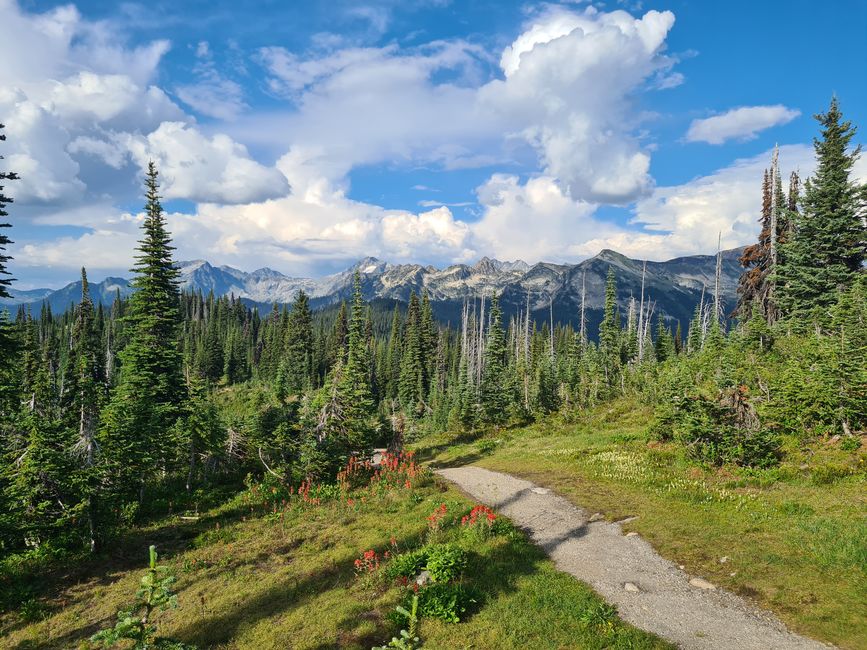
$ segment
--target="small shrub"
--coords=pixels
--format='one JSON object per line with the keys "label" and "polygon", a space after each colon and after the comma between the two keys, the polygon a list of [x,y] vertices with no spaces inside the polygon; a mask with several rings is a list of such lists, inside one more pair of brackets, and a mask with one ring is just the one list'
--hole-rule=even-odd
{"label": "small shrub", "polygon": [[44,620],[50,613],[50,608],[44,603],[35,598],[30,598],[22,603],[19,609],[19,613],[23,621],[27,623],[32,623]]}
{"label": "small shrub", "polygon": [[401,629],[398,637],[393,637],[387,645],[375,647],[371,650],[387,650],[390,648],[401,650],[414,650],[420,646],[420,640],[416,633],[418,622],[418,613],[419,599],[418,595],[413,595],[410,609],[408,610],[400,606],[395,609],[397,615],[406,619],[409,629]]}
{"label": "small shrub", "polygon": [[470,592],[461,584],[432,583],[420,590],[418,595],[420,612],[422,616],[441,619],[447,622],[458,623],[471,605],[477,602]]}
{"label": "small shrub", "polygon": [[483,439],[477,443],[477,447],[480,453],[487,454],[493,452],[499,444],[499,440]]}
{"label": "small shrub", "polygon": [[848,477],[852,471],[846,466],[830,464],[816,466],[812,471],[811,476],[812,483],[816,485],[829,485],[834,483],[841,479]]}
{"label": "small shrub", "polygon": [[168,571],[167,567],[157,565],[157,555],[155,546],[150,546],[149,552],[150,556],[148,572],[143,576],[134,603],[127,609],[117,613],[118,620],[114,628],[103,630],[93,635],[90,640],[108,649],[126,641],[133,641],[132,650],[195,650],[195,646],[187,645],[176,640],[157,636],[157,627],[153,620],[154,611],[177,607],[177,595],[171,590],[176,578]]}
{"label": "small shrub", "polygon": [[850,452],[858,450],[862,445],[861,438],[854,436],[846,436],[842,441],[840,445],[841,450]]}
{"label": "small shrub", "polygon": [[464,550],[452,544],[437,544],[426,547],[427,560],[425,567],[435,582],[443,583],[458,579],[466,568],[467,562],[467,556]]}
{"label": "small shrub", "polygon": [[427,550],[421,549],[418,550],[399,554],[393,557],[386,568],[386,576],[391,580],[402,578],[411,578],[417,575],[424,567],[428,558]]}

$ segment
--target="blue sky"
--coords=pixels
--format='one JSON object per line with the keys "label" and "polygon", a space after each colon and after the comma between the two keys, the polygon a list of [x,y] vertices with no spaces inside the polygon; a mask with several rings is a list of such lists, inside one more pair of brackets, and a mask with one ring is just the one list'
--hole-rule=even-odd
{"label": "blue sky", "polygon": [[[755,236],[761,172],[778,142],[783,169],[810,173],[816,113],[837,93],[847,119],[867,125],[867,4],[860,2],[613,2],[601,3],[423,2],[233,3],[228,2],[74,3],[0,0],[0,121],[7,124],[3,163],[23,176],[9,191],[15,197],[12,268],[21,288],[63,285],[83,263],[95,278],[126,273],[138,233],[141,169],[152,158],[160,166],[169,221],[181,259],[200,258],[249,270],[266,265],[293,275],[316,275],[339,270],[362,256],[444,265],[488,256],[574,262],[607,247],[650,260],[713,251],[720,235],[725,247],[746,244]],[[863,160],[856,173],[867,178]]]}

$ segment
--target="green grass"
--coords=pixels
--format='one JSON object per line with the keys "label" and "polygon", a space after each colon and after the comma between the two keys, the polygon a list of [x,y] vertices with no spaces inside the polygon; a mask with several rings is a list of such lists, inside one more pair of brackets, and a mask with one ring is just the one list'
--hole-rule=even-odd
{"label": "green grass", "polygon": [[[291,507],[286,517],[251,510],[241,497],[203,513],[198,522],[167,519],[132,533],[100,558],[58,561],[47,567],[23,567],[17,577],[29,583],[32,598],[0,615],[3,648],[88,648],[86,639],[99,628],[113,625],[116,611],[132,598],[145,567],[148,544],[157,544],[163,563],[175,569],[180,608],[159,614],[160,633],[206,648],[290,648],[295,649],[366,648],[386,642],[398,630],[390,615],[407,592],[378,574],[364,579],[355,576],[354,561],[364,549],[388,550],[393,536],[400,551],[418,547],[428,539],[426,518],[440,503],[447,502],[449,513],[459,517],[474,504],[444,484],[431,481],[422,487],[391,492],[353,505],[331,501],[315,507]],[[615,613],[585,585],[560,572],[517,529],[480,541],[469,541],[457,524],[440,531],[437,541],[450,541],[464,546],[470,558],[463,579],[479,601],[457,625],[423,618],[419,631],[426,648],[669,648],[667,644],[618,620]]]}
{"label": "green grass", "polygon": [[661,554],[685,566],[687,570],[728,588],[777,613],[792,628],[804,634],[848,648],[867,648],[867,498],[864,448],[849,452],[821,441],[802,448],[792,443],[781,466],[770,470],[720,469],[701,468],[687,461],[676,445],[656,443],[647,434],[652,412],[625,399],[590,411],[572,423],[559,418],[526,427],[496,432],[475,438],[466,434],[432,436],[416,444],[422,458],[441,466],[471,463],[520,476],[556,490],[579,505],[613,520],[639,516],[623,526],[644,535]]}

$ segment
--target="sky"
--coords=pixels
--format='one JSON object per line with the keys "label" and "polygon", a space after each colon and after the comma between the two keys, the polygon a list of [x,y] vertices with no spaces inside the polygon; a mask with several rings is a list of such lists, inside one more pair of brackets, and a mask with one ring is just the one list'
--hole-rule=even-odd
{"label": "sky", "polygon": [[[179,260],[202,259],[250,271],[266,266],[293,276],[317,276],[344,269],[362,257],[437,265],[474,262],[482,257],[575,263],[608,247],[637,258],[659,260],[714,251],[748,244],[756,238],[762,172],[779,144],[782,172],[812,173],[815,119],[836,94],[846,118],[867,129],[867,3],[860,0],[766,2],[677,0],[546,3],[477,0],[258,2],[199,1],[133,3],[84,0],[71,4],[34,0],[0,0],[0,121],[6,125],[0,168],[17,172],[22,180],[8,183],[14,259],[10,264],[18,289],[63,286],[85,265],[91,280],[128,275],[141,223],[143,170],[152,159],[159,168],[163,203]],[[867,181],[867,162],[860,160],[855,173]]]}

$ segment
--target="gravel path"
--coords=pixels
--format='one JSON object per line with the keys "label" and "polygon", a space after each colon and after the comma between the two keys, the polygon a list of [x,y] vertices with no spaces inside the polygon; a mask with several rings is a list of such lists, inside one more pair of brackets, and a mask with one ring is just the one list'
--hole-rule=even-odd
{"label": "gravel path", "polygon": [[588,520],[588,514],[549,490],[512,476],[472,466],[438,470],[439,474],[451,481],[474,499],[496,509],[526,531],[535,543],[542,547],[560,569],[591,585],[604,599],[617,606],[620,617],[639,628],[652,632],[685,648],[716,650],[753,650],[826,649],[830,647],[791,633],[771,614],[757,609],[738,597],[699,578],[691,577],[655,552],[652,546],[635,533],[623,534],[619,524]]}

